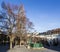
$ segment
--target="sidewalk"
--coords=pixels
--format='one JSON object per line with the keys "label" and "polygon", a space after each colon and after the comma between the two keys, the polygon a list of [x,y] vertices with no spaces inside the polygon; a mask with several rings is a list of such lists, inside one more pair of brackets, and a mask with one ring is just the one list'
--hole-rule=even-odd
{"label": "sidewalk", "polygon": [[54,50],[53,50],[45,48],[39,49],[28,49],[24,46],[18,47],[20,46],[16,46],[12,49],[7,51],[8,52],[59,52]]}

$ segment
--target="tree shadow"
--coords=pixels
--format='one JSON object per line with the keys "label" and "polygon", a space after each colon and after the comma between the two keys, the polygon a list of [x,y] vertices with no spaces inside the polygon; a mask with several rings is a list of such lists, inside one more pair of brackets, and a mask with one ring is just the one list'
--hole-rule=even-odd
{"label": "tree shadow", "polygon": [[0,44],[0,52],[7,52],[9,49],[9,44]]}
{"label": "tree shadow", "polygon": [[55,46],[45,45],[44,44],[44,48],[50,49],[55,51],[60,52],[60,45]]}

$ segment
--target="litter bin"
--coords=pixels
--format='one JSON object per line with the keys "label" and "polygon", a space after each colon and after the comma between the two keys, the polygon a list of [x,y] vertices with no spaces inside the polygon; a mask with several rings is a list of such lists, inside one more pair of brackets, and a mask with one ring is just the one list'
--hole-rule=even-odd
{"label": "litter bin", "polygon": [[32,47],[36,48],[43,47],[42,43],[34,43],[34,46]]}

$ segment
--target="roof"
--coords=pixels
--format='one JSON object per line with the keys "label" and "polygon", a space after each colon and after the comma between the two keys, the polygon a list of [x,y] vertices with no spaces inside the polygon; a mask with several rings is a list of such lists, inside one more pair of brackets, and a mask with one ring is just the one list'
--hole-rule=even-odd
{"label": "roof", "polygon": [[56,28],[56,29],[49,30],[45,32],[39,33],[39,35],[49,35],[52,34],[50,35],[55,34],[60,34],[60,28]]}

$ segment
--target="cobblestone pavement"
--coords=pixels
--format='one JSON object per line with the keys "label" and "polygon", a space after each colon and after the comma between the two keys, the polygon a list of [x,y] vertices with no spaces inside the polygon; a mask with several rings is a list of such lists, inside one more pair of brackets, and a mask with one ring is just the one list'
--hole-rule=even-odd
{"label": "cobblestone pavement", "polygon": [[8,52],[60,52],[60,51],[53,50],[45,48],[37,49],[28,49],[23,46],[20,47],[20,49],[17,45],[16,47],[12,49],[7,51]]}

